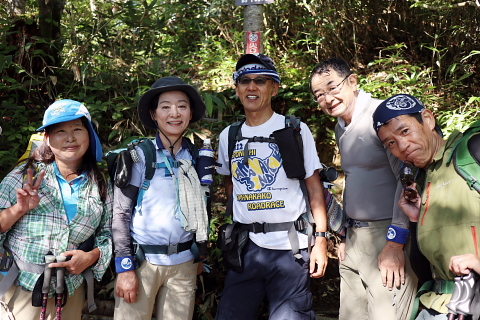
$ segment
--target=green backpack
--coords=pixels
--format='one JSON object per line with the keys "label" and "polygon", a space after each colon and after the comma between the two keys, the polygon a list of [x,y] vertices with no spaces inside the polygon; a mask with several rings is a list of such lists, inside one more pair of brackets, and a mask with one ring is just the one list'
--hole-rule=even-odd
{"label": "green backpack", "polygon": [[454,166],[458,174],[466,180],[471,189],[476,189],[480,194],[480,124],[480,120],[477,120],[465,131],[463,137],[457,142],[451,155],[447,162],[449,162],[453,159]]}

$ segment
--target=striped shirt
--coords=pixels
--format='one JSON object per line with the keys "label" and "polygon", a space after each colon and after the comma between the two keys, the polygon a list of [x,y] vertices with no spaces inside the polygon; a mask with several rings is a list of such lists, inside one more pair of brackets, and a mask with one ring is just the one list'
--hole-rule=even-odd
{"label": "striped shirt", "polygon": [[[97,184],[87,180],[81,187],[78,195],[77,212],[74,218],[69,223],[53,164],[48,165],[40,164],[40,168],[47,172],[39,190],[40,202],[36,208],[28,212],[22,217],[6,232],[0,235],[0,245],[5,244],[13,253],[14,259],[40,265],[44,265],[44,256],[50,251],[53,255],[57,256],[66,251],[77,249],[77,247],[95,233],[95,245],[100,251],[99,261],[91,267],[96,280],[100,280],[109,265],[112,253],[111,229],[113,192],[109,183],[108,195],[105,204],[101,201]],[[24,176],[22,172],[24,164],[9,173],[0,184],[0,210],[11,207],[17,202],[16,189],[22,187]],[[29,290],[33,290],[40,274],[21,271],[18,279],[21,285]],[[70,295],[83,284],[83,275],[67,274],[66,279],[66,285]],[[53,278],[50,295],[53,296],[55,285]]]}

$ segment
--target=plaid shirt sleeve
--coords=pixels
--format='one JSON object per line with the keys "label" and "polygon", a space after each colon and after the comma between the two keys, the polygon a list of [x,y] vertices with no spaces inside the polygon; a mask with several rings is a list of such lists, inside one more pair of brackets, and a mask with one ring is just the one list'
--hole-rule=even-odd
{"label": "plaid shirt sleeve", "polygon": [[96,279],[100,281],[105,272],[109,266],[112,255],[112,223],[113,201],[113,190],[111,184],[107,182],[108,186],[108,192],[106,200],[103,209],[102,218],[99,226],[96,233],[95,242],[95,247],[98,247],[100,251],[100,255],[99,259],[96,264],[92,266],[92,270]]}

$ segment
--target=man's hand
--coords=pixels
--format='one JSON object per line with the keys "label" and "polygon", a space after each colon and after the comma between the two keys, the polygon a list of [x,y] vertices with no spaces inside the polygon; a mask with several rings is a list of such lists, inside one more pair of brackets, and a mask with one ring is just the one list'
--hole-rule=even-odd
{"label": "man's hand", "polygon": [[327,252],[327,239],[324,237],[316,237],[315,244],[311,251],[310,260],[310,273],[311,277],[315,278],[319,278],[324,276],[328,261]]}
{"label": "man's hand", "polygon": [[474,254],[469,253],[467,254],[455,256],[452,256],[449,263],[449,269],[458,276],[468,275],[473,269],[476,273],[480,273],[480,258]]}
{"label": "man's hand", "polygon": [[116,293],[119,298],[124,298],[125,302],[130,303],[135,303],[138,293],[138,279],[134,270],[118,273],[116,285]]}
{"label": "man's hand", "polygon": [[416,187],[416,183],[414,183],[408,188],[411,188],[417,191],[417,197],[413,199],[408,198],[405,194],[405,190],[406,189],[402,190],[402,195],[399,200],[398,203],[399,206],[409,218],[411,222],[418,222],[420,211],[421,202],[421,198]]}
{"label": "man's hand", "polygon": [[384,286],[388,286],[388,290],[392,290],[394,282],[396,287],[398,288],[405,283],[405,255],[403,249],[404,245],[402,244],[390,241],[387,241],[386,245],[378,257],[378,266],[381,273],[382,282]]}

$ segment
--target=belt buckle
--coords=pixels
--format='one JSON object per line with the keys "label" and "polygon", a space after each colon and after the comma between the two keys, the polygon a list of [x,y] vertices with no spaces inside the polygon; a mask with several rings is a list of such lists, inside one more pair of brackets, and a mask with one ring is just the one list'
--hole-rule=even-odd
{"label": "belt buckle", "polygon": [[177,253],[178,253],[178,244],[169,244],[168,247],[167,252],[168,250],[167,254],[170,255]]}
{"label": "belt buckle", "polygon": [[265,225],[264,223],[260,223],[256,222],[252,224],[253,226],[253,231],[255,234],[260,233],[266,233],[265,230]]}

